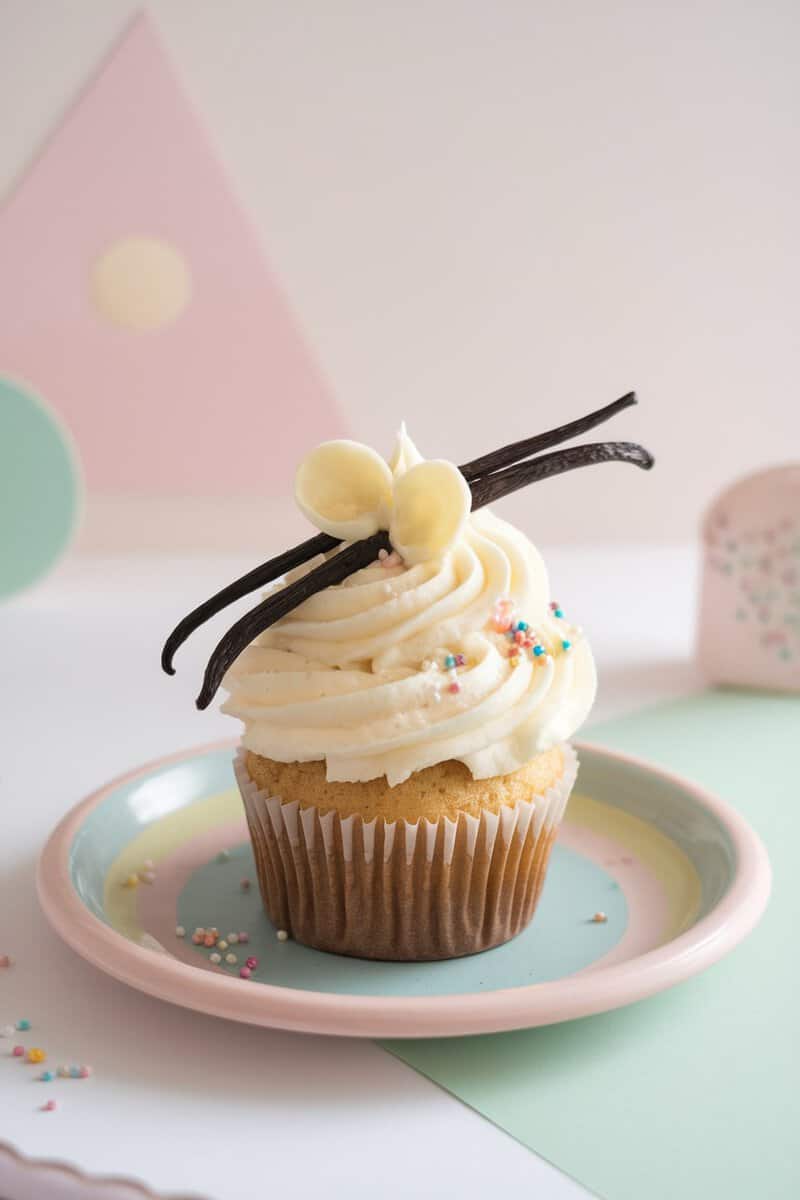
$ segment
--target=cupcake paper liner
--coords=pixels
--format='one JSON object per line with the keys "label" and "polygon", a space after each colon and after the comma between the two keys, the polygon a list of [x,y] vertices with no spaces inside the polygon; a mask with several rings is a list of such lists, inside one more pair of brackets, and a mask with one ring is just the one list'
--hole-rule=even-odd
{"label": "cupcake paper liner", "polygon": [[531,921],[543,884],[552,847],[577,773],[577,757],[572,747],[564,745],[564,771],[560,780],[543,794],[476,818],[463,812],[454,819],[385,822],[381,817],[365,823],[357,814],[342,819],[338,813],[286,802],[259,789],[247,773],[244,750],[237,752],[235,770],[246,813],[264,906],[275,926],[288,930],[294,939],[312,948],[363,958],[412,961],[447,959],[481,951],[511,940]]}

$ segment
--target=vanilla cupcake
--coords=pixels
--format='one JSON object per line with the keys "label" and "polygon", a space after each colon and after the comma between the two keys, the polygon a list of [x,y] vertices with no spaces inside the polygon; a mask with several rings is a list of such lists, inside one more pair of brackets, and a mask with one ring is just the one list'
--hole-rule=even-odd
{"label": "vanilla cupcake", "polygon": [[[299,941],[319,949],[370,958],[420,960],[460,956],[501,944],[521,931],[532,918],[556,835],[576,772],[576,756],[566,742],[586,717],[595,695],[595,669],[587,641],[551,601],[546,571],[538,552],[520,532],[489,513],[450,512],[449,484],[430,471],[414,513],[392,514],[407,538],[394,534],[404,553],[386,552],[339,584],[313,594],[259,636],[239,657],[222,682],[230,695],[222,709],[245,725],[236,769],[249,825],[264,905],[272,920]],[[388,486],[397,497],[399,481],[422,460],[404,432],[393,457]],[[358,465],[351,455],[341,472],[330,455],[321,464],[346,495]],[[332,523],[301,497],[304,510],[330,533]],[[444,534],[446,546],[426,544],[430,513],[435,517],[431,543]],[[314,559],[287,579],[292,583],[319,564]],[[315,503],[322,503],[323,483],[316,480]]]}
{"label": "vanilla cupcake", "polygon": [[229,694],[223,710],[243,722],[243,735],[236,763],[265,909],[276,925],[310,947],[356,956],[409,961],[448,958],[488,949],[512,938],[531,921],[577,769],[576,755],[567,742],[591,710],[596,684],[593,658],[582,632],[552,599],[540,554],[522,533],[488,511],[486,505],[519,488],[574,468],[619,461],[649,469],[654,460],[643,447],[627,442],[598,442],[544,453],[636,403],[631,392],[604,408],[461,465],[422,459],[403,429],[390,461],[350,440],[325,443],[309,454],[296,473],[296,501],[320,533],[249,572],[190,612],[170,634],[162,652],[162,667],[172,675],[174,653],[193,631],[232,602],[268,584],[266,598],[234,624],[211,654],[197,704],[204,709],[222,685]]}

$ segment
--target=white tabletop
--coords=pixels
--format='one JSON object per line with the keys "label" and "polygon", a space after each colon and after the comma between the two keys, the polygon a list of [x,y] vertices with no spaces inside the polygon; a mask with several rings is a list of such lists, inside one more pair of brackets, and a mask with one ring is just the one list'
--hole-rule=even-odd
{"label": "white tabletop", "polygon": [[[0,1139],[30,1157],[63,1159],[90,1173],[138,1178],[156,1190],[227,1200],[258,1195],[313,1196],[397,1198],[455,1195],[470,1200],[501,1190],[556,1200],[589,1194],[544,1161],[372,1043],[293,1035],[240,1026],[160,1003],[107,978],[61,944],[41,915],[34,892],[34,864],[47,833],[66,810],[112,776],[166,753],[235,733],[235,725],[216,712],[197,714],[192,700],[219,621],[194,638],[177,657],[178,676],[170,681],[159,672],[159,647],[174,621],[203,597],[253,564],[231,559],[170,561],[145,557],[113,560],[73,559],[37,589],[0,610],[0,659],[4,686],[0,727],[0,953],[11,953],[17,964],[0,973],[0,1026],[28,1017],[51,1062],[92,1063],[94,1078],[47,1087],[0,1048]],[[547,555],[556,596],[588,631],[602,678],[595,718],[604,718],[695,689],[699,683],[691,659],[696,565],[692,548],[598,547],[551,550]],[[32,1191],[23,1174],[5,1185],[9,1200],[45,1199],[41,1183]],[[56,1112],[37,1111],[50,1093],[60,1101]]]}

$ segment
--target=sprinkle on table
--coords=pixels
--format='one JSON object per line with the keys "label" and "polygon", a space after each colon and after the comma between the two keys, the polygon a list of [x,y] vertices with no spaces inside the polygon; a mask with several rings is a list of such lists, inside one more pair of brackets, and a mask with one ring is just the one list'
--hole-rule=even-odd
{"label": "sprinkle on table", "polygon": [[16,1031],[15,1026],[13,1025],[5,1025],[0,1030],[0,1036],[7,1038],[13,1037]]}
{"label": "sprinkle on table", "polygon": [[240,882],[240,887],[241,891],[245,892],[249,891],[251,886],[251,882],[249,878],[243,878]]}
{"label": "sprinkle on table", "polygon": [[606,913],[601,911],[597,911],[592,918],[592,923],[599,924],[606,923],[608,919]]}
{"label": "sprinkle on table", "polygon": [[12,1057],[23,1057],[25,1053],[25,1048],[21,1045],[15,1045],[12,1050]]}
{"label": "sprinkle on table", "polygon": [[56,1110],[57,1106],[57,1101],[54,1099],[48,1099],[42,1106],[42,1111],[48,1112]]}
{"label": "sprinkle on table", "polygon": [[42,1049],[38,1047],[34,1047],[27,1050],[26,1058],[28,1062],[36,1064],[44,1062],[46,1059],[46,1052]]}
{"label": "sprinkle on table", "polygon": [[181,925],[177,925],[175,931],[176,937],[181,938],[185,937],[186,931],[185,927]]}
{"label": "sprinkle on table", "polygon": [[215,951],[209,955],[209,961],[215,965],[218,965],[222,960],[222,955]]}
{"label": "sprinkle on table", "polygon": [[26,1018],[21,1018],[16,1024],[16,1029],[19,1031],[26,1031],[30,1030],[31,1026],[30,1020]]}
{"label": "sprinkle on table", "polygon": [[283,929],[279,929],[276,934],[277,940],[283,942],[288,941],[289,935],[287,931]]}
{"label": "sprinkle on table", "polygon": [[215,860],[219,863],[224,863],[230,860],[231,855],[229,849],[221,849],[218,853]]}

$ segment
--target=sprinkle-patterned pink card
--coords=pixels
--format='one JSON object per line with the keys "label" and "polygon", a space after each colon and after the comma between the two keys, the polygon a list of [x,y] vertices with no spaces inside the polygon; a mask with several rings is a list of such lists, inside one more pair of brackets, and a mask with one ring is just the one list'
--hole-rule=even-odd
{"label": "sprinkle-patterned pink card", "polygon": [[284,494],[294,465],[309,443],[342,433],[340,415],[267,267],[254,230],[238,204],[200,124],[177,81],[148,18],[139,15],[7,201],[0,217],[0,261],[4,285],[0,293],[0,375],[29,382],[65,420],[79,446],[91,492],[179,495]]}
{"label": "sprinkle-patterned pink card", "polygon": [[704,551],[702,596],[697,655],[712,682],[785,691],[800,691],[800,464],[770,468],[739,481],[720,496],[707,514],[703,531]]}

